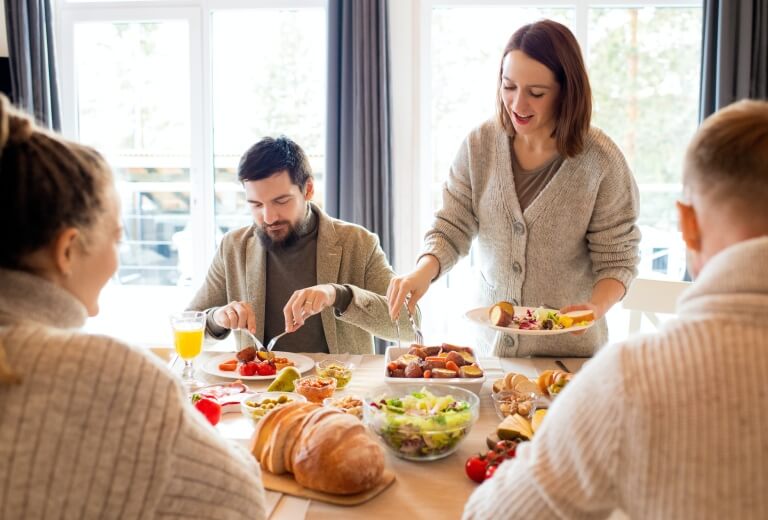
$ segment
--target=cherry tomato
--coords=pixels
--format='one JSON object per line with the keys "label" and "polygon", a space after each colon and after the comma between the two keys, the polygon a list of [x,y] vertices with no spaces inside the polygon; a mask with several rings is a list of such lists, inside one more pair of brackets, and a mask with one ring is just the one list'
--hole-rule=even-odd
{"label": "cherry tomato", "polygon": [[489,479],[493,476],[497,469],[499,465],[500,464],[494,464],[489,466],[488,466],[485,472],[484,479]]}
{"label": "cherry tomato", "polygon": [[220,404],[215,399],[203,396],[199,394],[193,394],[192,401],[197,410],[201,412],[211,424],[215,426],[220,420],[222,412]]}
{"label": "cherry tomato", "polygon": [[268,362],[259,363],[257,370],[259,375],[268,376],[276,374],[276,367],[272,364]]}
{"label": "cherry tomato", "polygon": [[515,457],[518,442],[507,440],[502,440],[497,443],[495,447],[496,452],[505,454],[506,457],[511,458]]}
{"label": "cherry tomato", "polygon": [[487,467],[487,461],[483,455],[475,455],[468,459],[465,465],[465,470],[468,477],[475,482],[482,483],[485,478]]}
{"label": "cherry tomato", "polygon": [[497,464],[504,460],[506,458],[505,453],[494,450],[489,450],[485,457],[487,461],[488,465]]}
{"label": "cherry tomato", "polygon": [[258,363],[251,361],[240,365],[239,370],[240,375],[247,376],[253,376],[257,374]]}

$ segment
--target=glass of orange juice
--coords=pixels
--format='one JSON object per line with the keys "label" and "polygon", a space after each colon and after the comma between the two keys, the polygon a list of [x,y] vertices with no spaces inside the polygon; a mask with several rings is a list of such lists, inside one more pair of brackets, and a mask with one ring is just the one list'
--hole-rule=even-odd
{"label": "glass of orange juice", "polygon": [[193,360],[201,353],[203,341],[206,320],[206,316],[204,312],[191,311],[185,311],[172,314],[170,318],[173,330],[175,350],[184,363],[182,374],[183,383],[190,389],[196,389],[206,384],[198,381],[194,377],[194,371]]}

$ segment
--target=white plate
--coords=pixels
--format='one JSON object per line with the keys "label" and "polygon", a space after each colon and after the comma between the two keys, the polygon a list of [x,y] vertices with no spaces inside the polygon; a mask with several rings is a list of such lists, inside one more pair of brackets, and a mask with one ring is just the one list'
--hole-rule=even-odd
{"label": "white plate", "polygon": [[[223,371],[218,368],[219,364],[231,359],[235,359],[235,352],[231,352],[218,355],[208,359],[202,366],[202,370],[206,373],[212,375],[225,378],[245,380],[269,380],[274,379],[275,375],[263,376],[258,375],[250,376],[244,376],[239,374],[238,370],[232,371]],[[314,361],[309,357],[299,354],[287,352],[280,352],[274,351],[275,357],[283,357],[288,359],[293,362],[296,369],[301,373],[309,371],[314,368]]]}
{"label": "white plate", "polygon": [[[574,326],[568,328],[548,330],[543,329],[537,330],[512,328],[510,327],[502,327],[494,325],[490,322],[489,315],[490,307],[481,307],[466,312],[465,317],[474,323],[491,328],[498,331],[510,334],[538,336],[563,334],[587,329],[594,325],[594,321],[590,322],[586,325]],[[515,306],[515,316],[524,315],[528,310],[535,311],[537,308]]]}

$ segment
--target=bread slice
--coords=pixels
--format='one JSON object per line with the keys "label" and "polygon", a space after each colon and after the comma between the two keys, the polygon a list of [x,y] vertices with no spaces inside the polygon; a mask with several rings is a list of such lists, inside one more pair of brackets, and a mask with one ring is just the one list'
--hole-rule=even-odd
{"label": "bread slice", "polygon": [[272,445],[271,439],[274,430],[283,417],[294,409],[294,403],[289,403],[267,413],[259,422],[257,430],[258,434],[258,446],[261,448],[254,454],[263,467],[267,467],[267,462]]}
{"label": "bread slice", "polygon": [[306,413],[301,407],[293,407],[281,416],[272,431],[268,442],[271,447],[265,460],[266,469],[274,474],[282,474],[286,472],[284,452],[287,438],[286,435],[286,430],[303,419]]}
{"label": "bread slice", "polygon": [[536,394],[541,395],[541,391],[537,383],[526,377],[522,377],[524,378],[515,382],[514,389],[518,392],[528,394],[532,393]]}
{"label": "bread slice", "polygon": [[593,311],[589,310],[576,310],[563,314],[572,319],[574,325],[578,325],[585,322],[591,322],[595,319]]}
{"label": "bread slice", "polygon": [[292,455],[293,449],[300,435],[301,431],[300,427],[307,415],[312,411],[321,407],[318,403],[301,403],[301,414],[297,415],[281,432],[285,438],[283,450],[283,463],[287,472],[292,472]]}

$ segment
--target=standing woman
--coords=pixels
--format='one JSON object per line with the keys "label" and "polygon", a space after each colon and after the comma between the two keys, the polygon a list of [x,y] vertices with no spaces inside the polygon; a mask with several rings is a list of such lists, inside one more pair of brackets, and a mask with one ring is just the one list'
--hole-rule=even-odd
{"label": "standing woman", "polygon": [[99,292],[116,270],[121,229],[118,198],[108,166],[97,152],[39,129],[0,94],[0,382],[0,519],[65,518],[264,518],[264,499],[258,467],[250,455],[237,452],[223,441],[183,395],[180,383],[157,359],[111,338],[77,332],[88,316],[97,315]]}
{"label": "standing woman", "polygon": [[550,336],[512,336],[485,331],[479,345],[484,352],[500,356],[590,356],[608,340],[604,314],[622,298],[637,272],[640,233],[636,225],[639,201],[637,187],[621,151],[602,131],[591,126],[591,89],[578,43],[567,27],[548,19],[518,28],[504,48],[498,82],[497,117],[472,130],[460,147],[443,190],[443,205],[425,239],[425,246],[414,271],[391,281],[388,291],[390,313],[394,319],[410,293],[409,306],[415,305],[434,280],[451,269],[477,239],[480,259],[480,298],[485,306],[503,300],[525,306],[545,305],[563,310],[592,309],[598,322],[585,333]]}

